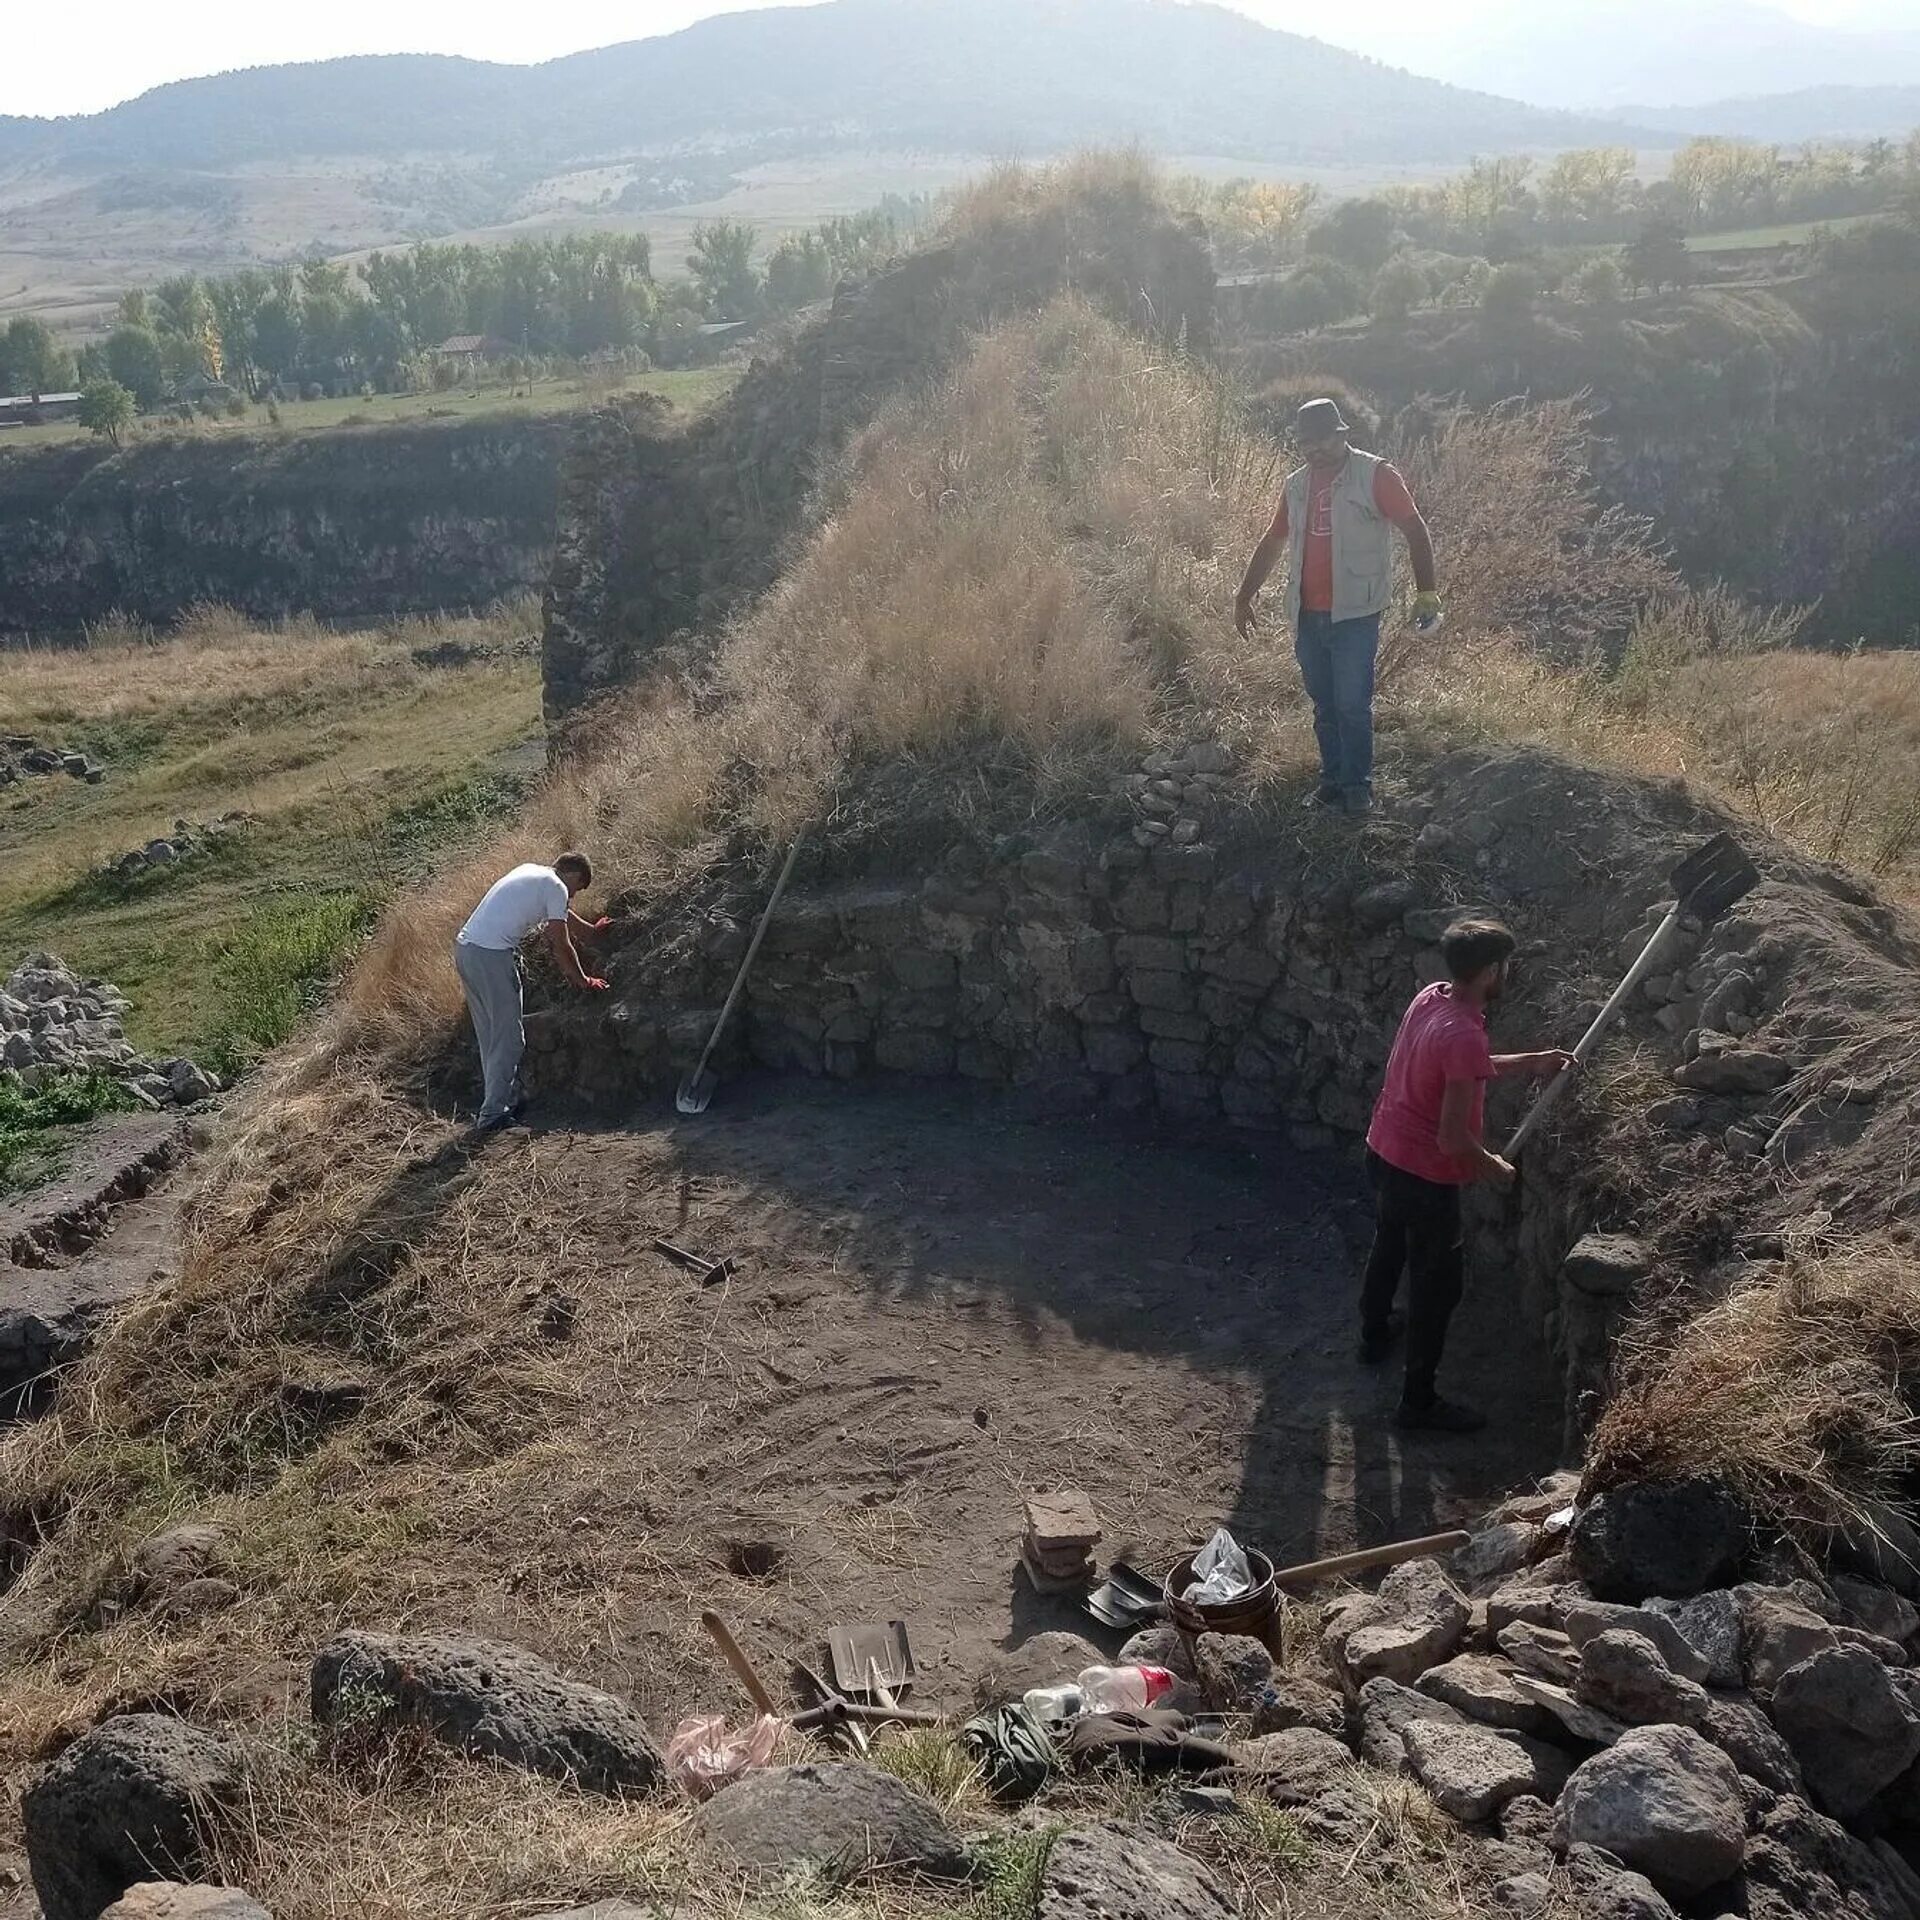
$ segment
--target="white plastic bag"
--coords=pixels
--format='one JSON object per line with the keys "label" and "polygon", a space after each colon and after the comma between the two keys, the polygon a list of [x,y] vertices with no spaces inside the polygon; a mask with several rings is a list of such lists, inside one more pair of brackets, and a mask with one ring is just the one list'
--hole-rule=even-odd
{"label": "white plastic bag", "polygon": [[1254,1584],[1250,1565],[1244,1552],[1228,1530],[1220,1527],[1201,1550],[1194,1561],[1195,1581],[1183,1596],[1187,1601],[1198,1604],[1225,1604],[1241,1598],[1251,1591]]}
{"label": "white plastic bag", "polygon": [[695,1715],[682,1721],[668,1740],[665,1755],[670,1772],[694,1798],[704,1799],[750,1769],[765,1766],[771,1758],[784,1726],[783,1721],[762,1714],[736,1731],[721,1715]]}

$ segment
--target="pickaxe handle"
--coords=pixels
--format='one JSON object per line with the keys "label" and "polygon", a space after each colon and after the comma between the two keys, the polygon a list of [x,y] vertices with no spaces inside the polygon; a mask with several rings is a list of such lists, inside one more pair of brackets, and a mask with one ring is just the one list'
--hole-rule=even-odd
{"label": "pickaxe handle", "polygon": [[734,1639],[728,1627],[717,1611],[709,1609],[702,1612],[701,1619],[703,1626],[744,1687],[759,1712],[770,1717],[781,1717],[780,1712],[768,1694],[747,1657]]}
{"label": "pickaxe handle", "polygon": [[[1632,994],[1652,970],[1659,951],[1685,910],[1685,902],[1675,902],[1573,1051],[1576,1066],[1584,1067],[1590,1060],[1599,1043]],[[1508,1142],[1503,1156],[1511,1160],[1557,1103],[1573,1075],[1570,1070],[1562,1072],[1544,1086]]]}
{"label": "pickaxe handle", "polygon": [[1469,1543],[1470,1535],[1462,1531],[1453,1531],[1363,1550],[1297,1566],[1277,1570],[1274,1577],[1277,1585],[1302,1584],[1430,1556],[1448,1554]]}
{"label": "pickaxe handle", "polygon": [[797,1731],[807,1731],[845,1719],[872,1725],[900,1724],[912,1726],[939,1726],[948,1724],[945,1716],[929,1711],[897,1707],[886,1707],[837,1697],[826,1704],[802,1712],[792,1717],[789,1724]]}

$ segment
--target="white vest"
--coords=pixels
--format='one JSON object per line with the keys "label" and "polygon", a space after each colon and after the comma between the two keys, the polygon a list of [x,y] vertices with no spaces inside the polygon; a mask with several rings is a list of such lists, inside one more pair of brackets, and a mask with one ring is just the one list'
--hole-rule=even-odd
{"label": "white vest", "polygon": [[[1332,528],[1333,618],[1338,621],[1385,613],[1392,599],[1393,569],[1392,523],[1377,509],[1374,492],[1375,476],[1383,457],[1352,448],[1346,464],[1333,483],[1331,503]],[[1311,469],[1305,465],[1289,476],[1285,484],[1291,552],[1290,610],[1296,626],[1301,609],[1303,565],[1308,527]]]}

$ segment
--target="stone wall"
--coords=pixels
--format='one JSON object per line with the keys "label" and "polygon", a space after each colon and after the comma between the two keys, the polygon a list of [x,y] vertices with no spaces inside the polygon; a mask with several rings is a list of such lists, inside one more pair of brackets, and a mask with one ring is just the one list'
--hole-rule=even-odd
{"label": "stone wall", "polygon": [[1132,323],[1200,345],[1209,336],[1213,277],[1202,233],[1157,217],[1089,219],[1075,230],[1058,211],[1040,224],[1020,222],[912,256],[870,279],[844,281],[827,312],[770,345],[729,398],[692,422],[678,423],[648,405],[619,404],[580,421],[568,464],[555,558],[546,599],[543,669],[549,732],[564,741],[583,708],[639,676],[663,645],[718,623],[773,583],[806,530],[835,455],[892,394],[946,366],[966,334],[1000,314],[1031,309],[1065,288],[1076,288]]}
{"label": "stone wall", "polygon": [[550,565],[566,422],[556,417],[390,425],[286,435],[239,433],[144,440],[120,453],[92,442],[0,456],[0,634],[61,635],[120,614],[162,625],[199,600],[223,602],[264,620],[303,612],[340,622],[476,607],[541,588]]}
{"label": "stone wall", "polygon": [[[1666,908],[1665,868],[1725,822],[1669,784],[1629,783],[1541,755],[1460,753],[1427,768],[1418,789],[1364,829],[1320,818],[1255,821],[1222,790],[1205,811],[1203,840],[1180,846],[1152,833],[1129,784],[1109,820],[949,854],[930,871],[872,862],[848,872],[818,847],[772,925],[719,1064],[723,1075],[748,1065],[839,1078],[902,1075],[1041,1089],[1065,1111],[1101,1105],[1153,1113],[1182,1128],[1225,1126],[1283,1134],[1297,1149],[1357,1153],[1397,1022],[1415,989],[1441,972],[1436,937],[1457,911],[1505,914],[1522,940],[1515,991],[1493,1020],[1497,1051],[1573,1042]],[[1718,1285],[1772,1248],[1782,1227],[1838,1185],[1878,1186],[1889,1219],[1920,1209],[1909,1183],[1876,1180],[1835,1157],[1877,1141],[1900,1164],[1914,1090],[1864,1078],[1831,1095],[1837,1131],[1821,1132],[1804,1089],[1834,1051],[1920,1013],[1920,962],[1908,926],[1841,875],[1767,855],[1776,877],[1713,929],[1685,928],[1623,1021],[1605,1088],[1575,1100],[1526,1152],[1515,1192],[1473,1194],[1475,1270],[1546,1330],[1564,1369],[1568,1449],[1598,1410],[1619,1325],[1652,1286]],[[535,987],[528,1084],[616,1101],[670,1089],[700,1050],[745,947],[766,876],[756,868],[621,920],[610,1002]],[[1520,1116],[1523,1088],[1494,1088],[1489,1130],[1502,1138]],[[1190,791],[1221,749],[1158,766]]]}

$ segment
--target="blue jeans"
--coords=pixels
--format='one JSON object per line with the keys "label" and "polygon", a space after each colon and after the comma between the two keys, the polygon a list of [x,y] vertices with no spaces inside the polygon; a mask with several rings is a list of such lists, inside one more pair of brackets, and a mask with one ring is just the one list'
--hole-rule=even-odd
{"label": "blue jeans", "polygon": [[1323,788],[1344,793],[1370,790],[1373,770],[1373,691],[1381,618],[1378,614],[1336,622],[1328,612],[1300,612],[1295,653],[1314,712],[1315,728],[1321,759]]}

